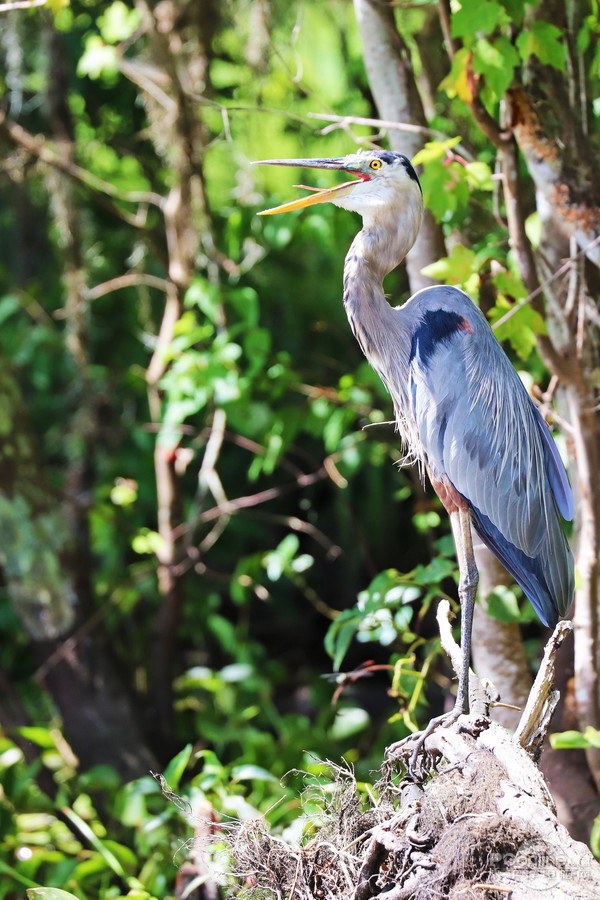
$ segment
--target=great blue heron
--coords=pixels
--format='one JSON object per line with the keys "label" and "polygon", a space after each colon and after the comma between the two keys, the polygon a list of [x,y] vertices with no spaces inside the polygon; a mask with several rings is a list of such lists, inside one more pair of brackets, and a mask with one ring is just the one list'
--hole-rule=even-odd
{"label": "great blue heron", "polygon": [[473,609],[478,579],[472,544],[471,527],[521,586],[545,626],[553,626],[570,605],[574,586],[573,561],[558,513],[570,521],[574,511],[573,497],[560,456],[545,423],[495,337],[484,315],[465,293],[453,286],[432,286],[419,291],[402,306],[392,308],[384,298],[382,279],[402,261],[418,236],[423,214],[422,191],[414,168],[406,157],[396,152],[369,150],[339,158],[263,160],[262,164],[331,169],[350,173],[358,178],[329,189],[314,189],[314,193],[260,214],[280,213],[328,201],[362,215],[363,227],[353,241],[345,261],[343,299],[350,325],[367,359],[381,377],[393,400],[398,428],[410,456],[426,470],[433,487],[450,517],[459,566],[459,595],[462,613],[462,657],[455,706],[449,720],[469,711],[468,683]]}

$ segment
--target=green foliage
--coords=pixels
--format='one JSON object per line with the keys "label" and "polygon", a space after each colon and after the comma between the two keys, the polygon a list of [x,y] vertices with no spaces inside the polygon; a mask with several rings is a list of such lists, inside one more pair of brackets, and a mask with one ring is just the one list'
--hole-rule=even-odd
{"label": "green foliage", "polygon": [[[6,159],[0,268],[6,287],[0,302],[0,350],[23,387],[22,413],[34,427],[45,478],[56,496],[52,516],[76,515],[78,566],[90,597],[83,630],[103,627],[126,683],[148,715],[158,610],[165,610],[156,572],[165,552],[157,505],[156,457],[173,465],[178,481],[177,535],[180,618],[173,639],[174,740],[180,752],[161,766],[166,784],[183,799],[178,807],[150,775],[125,783],[109,765],[82,771],[65,743],[56,709],[34,680],[37,666],[5,589],[0,596],[0,667],[9,674],[31,725],[0,737],[0,900],[29,896],[57,900],[66,891],[82,900],[171,898],[175,875],[204,803],[224,816],[264,816],[279,832],[315,810],[298,799],[304,782],[327,782],[320,759],[346,757],[366,782],[389,741],[416,727],[426,710],[426,680],[440,653],[430,611],[437,597],[454,594],[455,568],[445,517],[394,464],[400,456],[389,397],[350,335],[340,299],[342,258],[358,222],[333,207],[267,220],[254,213],[289,197],[298,173],[284,168],[252,168],[247,161],[272,156],[340,156],[355,148],[344,129],[320,134],[312,112],[373,115],[351,3],[271,3],[268,22],[257,19],[261,4],[216,4],[206,71],[186,72],[185,41],[173,63],[185,86],[190,120],[202,135],[190,192],[203,198],[179,239],[200,237],[195,264],[171,338],[157,349],[168,278],[178,278],[164,212],[175,201],[180,153],[170,97],[165,92],[166,63],[132,4],[51,1],[56,33],[36,9],[12,14],[3,45],[13,49],[0,77],[3,105],[21,126],[89,175],[68,185],[76,222],[65,222],[60,173],[10,146]],[[493,150],[474,126],[467,108],[477,94],[493,116],[507,88],[522,81],[524,65],[537,61],[565,71],[567,43],[555,25],[531,17],[532,5],[519,0],[464,0],[453,5],[451,34],[462,43],[433,98],[434,128],[448,137],[427,143],[417,158],[426,204],[451,239],[449,255],[427,270],[431,276],[463,287],[482,302],[499,338],[540,378],[534,343],[546,326],[530,306],[492,202],[495,187]],[[576,42],[596,79],[600,76],[600,27],[595,13],[585,16]],[[487,601],[491,614],[504,621],[526,621],[531,611],[511,589],[497,589]],[[417,44],[429,10],[425,7],[402,9],[402,27],[420,72]],[[64,103],[73,145],[64,149],[54,128],[56,93]],[[155,350],[161,364],[158,411],[148,400],[147,371]],[[82,303],[75,316],[66,288],[80,276]],[[47,550],[63,532],[53,517],[40,542]],[[408,293],[404,276],[394,274],[389,288],[398,302]],[[0,439],[14,432],[4,404],[0,405]],[[390,722],[375,719],[372,709],[384,695]],[[61,65],[47,54],[50,36],[59,39]],[[81,258],[67,254],[73,232]],[[28,516],[18,514],[13,531],[26,528]],[[44,554],[28,551],[32,572]],[[329,186],[328,173],[318,173],[314,183]]]}
{"label": "green foliage", "polygon": [[536,21],[531,23],[529,29],[518,36],[516,43],[521,56],[525,61],[532,54],[538,57],[542,63],[553,66],[563,72],[566,64],[566,46],[561,42],[562,34],[561,30],[550,22]]}
{"label": "green foliage", "polygon": [[47,888],[29,888],[26,893],[27,893],[28,900],[78,900],[75,895],[58,888]]}
{"label": "green foliage", "polygon": [[567,731],[550,735],[550,743],[553,748],[558,749],[573,749],[600,748],[600,732],[589,725],[583,732],[572,730]]}

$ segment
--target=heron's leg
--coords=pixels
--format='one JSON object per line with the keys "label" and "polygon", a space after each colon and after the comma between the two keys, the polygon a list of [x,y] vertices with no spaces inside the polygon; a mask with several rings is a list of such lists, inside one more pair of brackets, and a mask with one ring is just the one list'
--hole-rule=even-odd
{"label": "heron's leg", "polygon": [[459,582],[458,591],[461,607],[461,668],[458,674],[458,690],[454,708],[458,714],[469,713],[469,671],[471,655],[471,643],[474,607],[479,577],[473,550],[470,512],[468,508],[460,508],[451,513],[450,517],[459,568]]}
{"label": "heron's leg", "polygon": [[449,512],[459,567],[459,585],[458,590],[461,607],[461,657],[456,701],[452,710],[432,719],[424,731],[403,739],[387,748],[386,755],[393,756],[409,743],[412,750],[407,767],[409,776],[418,781],[417,762],[427,739],[438,727],[452,725],[461,715],[469,712],[469,676],[473,615],[479,576],[473,551],[470,513],[468,508],[458,507]]}

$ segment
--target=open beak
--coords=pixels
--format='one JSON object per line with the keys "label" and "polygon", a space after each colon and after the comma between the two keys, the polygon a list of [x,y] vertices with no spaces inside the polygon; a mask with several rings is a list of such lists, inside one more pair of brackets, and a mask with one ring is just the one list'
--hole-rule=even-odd
{"label": "open beak", "polygon": [[[356,179],[336,186],[330,189],[316,188],[303,185],[294,185],[298,187],[315,192],[309,195],[260,212],[259,215],[269,215],[302,208],[335,199],[348,193],[357,183]],[[315,159],[277,159],[257,161],[253,164],[293,166],[300,168],[309,168],[330,169],[349,172],[356,175],[359,180],[369,180],[368,176],[349,167],[343,158],[317,158]]]}

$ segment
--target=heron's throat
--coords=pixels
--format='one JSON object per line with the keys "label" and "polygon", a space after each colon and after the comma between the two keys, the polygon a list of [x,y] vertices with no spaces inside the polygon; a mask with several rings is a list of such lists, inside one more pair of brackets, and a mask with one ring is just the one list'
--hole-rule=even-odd
{"label": "heron's throat", "polygon": [[391,204],[363,215],[363,228],[356,236],[352,244],[346,260],[347,266],[353,258],[368,268],[374,277],[382,281],[384,277],[401,263],[415,242],[422,224],[423,214],[422,198],[420,192],[402,198],[403,203]]}

